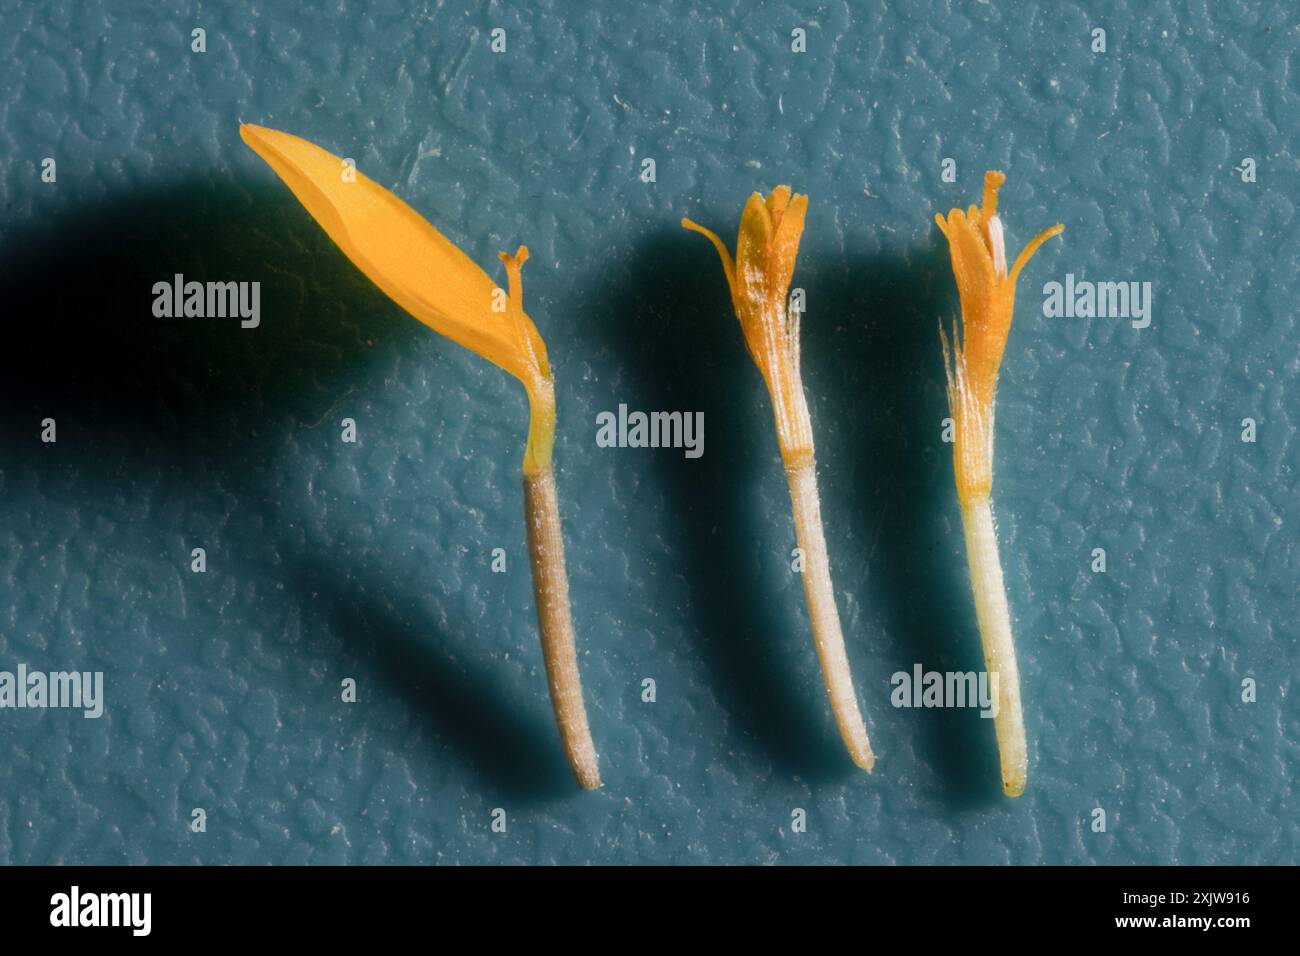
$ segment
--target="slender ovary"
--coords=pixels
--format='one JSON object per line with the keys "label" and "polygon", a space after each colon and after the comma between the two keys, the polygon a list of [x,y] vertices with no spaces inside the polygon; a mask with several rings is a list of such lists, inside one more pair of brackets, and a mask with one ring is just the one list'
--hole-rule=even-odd
{"label": "slender ovary", "polygon": [[583,700],[569,599],[557,495],[553,469],[548,466],[524,477],[526,523],[543,655],[553,705],[567,757],[579,783],[584,789],[595,789],[601,786],[597,757]]}
{"label": "slender ovary", "polygon": [[1019,796],[1025,789],[1027,773],[1027,750],[1021,703],[1018,669],[990,499],[984,496],[960,503],[978,624],[983,644],[986,668],[990,681],[996,680],[997,707],[994,719],[999,750],[1004,791],[1008,796]]}
{"label": "slender ovary", "polygon": [[786,468],[798,545],[804,557],[803,584],[815,643],[835,718],[843,740],[855,764],[866,770],[872,770],[874,759],[853,684],[831,581],[828,557],[821,516],[813,455],[808,454]]}

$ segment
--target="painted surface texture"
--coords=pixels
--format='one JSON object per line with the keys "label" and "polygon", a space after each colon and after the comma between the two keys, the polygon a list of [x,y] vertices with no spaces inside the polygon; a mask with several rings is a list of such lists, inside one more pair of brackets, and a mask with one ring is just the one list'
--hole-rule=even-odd
{"label": "painted surface texture", "polygon": [[[7,316],[0,388],[0,669],[103,671],[105,712],[0,708],[0,863],[813,863],[1295,863],[1299,852],[1296,586],[1300,578],[1297,412],[1297,20],[1291,4],[615,3],[402,4],[34,3],[0,1],[0,277]],[[496,252],[528,244],[527,306],[549,347],[558,389],[557,466],[583,680],[606,787],[587,795],[570,780],[546,697],[528,570],[519,464],[528,413],[519,384],[405,316],[357,273],[237,135],[241,120],[306,135],[395,191],[504,283]],[[995,504],[1022,676],[1029,741],[1029,789],[1018,801],[1001,796],[992,724],[972,710],[891,707],[891,674],[982,667],[953,479],[938,325],[956,316],[956,287],[933,213],[976,202],[985,169],[1007,171],[1000,207],[1012,250],[1054,221],[1067,224],[1023,274],[998,397]],[[793,285],[806,291],[802,345],[832,569],[857,688],[878,760],[870,777],[851,765],[830,717],[791,560],[793,525],[766,393],[744,347],[713,249],[677,224],[685,214],[732,239],[745,197],[781,182],[812,197]],[[260,320],[155,318],[151,288],[175,277],[260,283]],[[704,451],[597,447],[596,415],[620,408],[704,413]],[[1141,318],[1045,316],[1043,285],[1071,281],[1150,283],[1149,326]]]}

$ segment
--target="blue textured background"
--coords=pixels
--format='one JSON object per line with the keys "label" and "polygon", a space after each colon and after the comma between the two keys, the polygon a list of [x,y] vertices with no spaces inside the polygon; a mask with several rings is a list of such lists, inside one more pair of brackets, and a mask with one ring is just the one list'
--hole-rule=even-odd
{"label": "blue textured background", "polygon": [[[6,329],[0,360],[0,668],[104,669],[108,714],[0,711],[0,863],[143,862],[1297,862],[1299,489],[1297,485],[1297,16],[1289,3],[509,4],[243,4],[0,2],[0,249]],[[551,349],[559,395],[558,467],[585,691],[607,786],[587,795],[571,784],[547,701],[527,567],[518,472],[527,408],[517,383],[404,316],[353,270],[236,134],[240,120],[293,131],[358,161],[500,276],[495,252],[527,242],[526,303]],[[1019,802],[1000,797],[992,726],[972,712],[895,710],[887,704],[891,672],[981,666],[949,459],[937,320],[955,313],[955,289],[933,212],[975,201],[985,167],[1009,172],[1002,208],[1014,249],[1051,222],[1068,224],[1024,275],[999,398],[996,498],[1030,732],[1030,790]],[[851,660],[879,760],[871,777],[850,766],[831,723],[789,554],[794,534],[766,396],[744,349],[713,250],[676,224],[685,213],[732,237],[746,194],[781,181],[813,197],[795,283],[808,291],[804,346],[832,562]],[[172,276],[262,281],[262,328],[153,319],[150,286]],[[1154,323],[1140,333],[1120,319],[1044,319],[1040,284],[1065,276],[1155,283]],[[594,415],[618,406],[705,412],[706,454],[596,448]],[[359,444],[339,442],[341,418],[357,419]],[[509,552],[508,574],[489,573],[491,548]],[[359,681],[360,703],[339,702],[343,677]],[[44,416],[58,419],[58,444],[38,441]],[[208,574],[188,571],[194,546],[208,549]],[[1108,30],[1108,53],[1089,52],[1092,27]],[[1258,183],[1244,184],[1233,166],[1257,159]],[[40,182],[42,157],[58,159],[58,183]],[[191,808],[208,810],[207,833],[189,832]],[[790,53],[792,28],[807,29],[808,53]],[[1240,442],[1242,418],[1258,420],[1258,443]],[[1259,681],[1258,703],[1239,701],[1245,676]],[[1097,546],[1108,549],[1108,574],[1088,570]],[[639,181],[641,158],[657,160],[657,183]],[[492,808],[508,810],[508,832],[490,832]],[[640,702],[641,678],[657,680],[657,703]],[[958,182],[940,182],[942,158],[957,159]],[[189,51],[194,26],[207,29],[207,53]],[[507,30],[506,54],[487,48],[495,26]],[[807,833],[790,832],[793,808],[808,810]],[[1108,833],[1087,826],[1095,806],[1108,812]]]}

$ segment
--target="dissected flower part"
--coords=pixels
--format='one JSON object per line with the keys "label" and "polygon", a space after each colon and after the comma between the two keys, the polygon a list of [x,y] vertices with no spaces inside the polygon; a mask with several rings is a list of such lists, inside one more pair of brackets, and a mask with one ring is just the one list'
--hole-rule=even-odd
{"label": "dissected flower part", "polygon": [[427,326],[501,367],[523,383],[530,401],[530,423],[523,465],[528,535],[543,652],[554,708],[568,758],[581,786],[590,789],[600,786],[597,758],[581,693],[552,461],[555,421],[554,385],[544,342],[523,308],[521,269],[529,254],[525,246],[512,256],[502,252],[509,287],[502,312],[500,290],[482,269],[407,204],[334,155],[299,137],[249,124],[240,128],[242,140],[269,164],[347,257],[396,303]]}
{"label": "dissected flower part", "polygon": [[991,505],[994,409],[997,380],[1011,325],[1016,283],[1022,269],[1042,244],[1065,229],[1060,223],[1042,232],[1027,245],[1008,270],[1003,226],[997,208],[998,191],[1005,181],[1004,173],[991,171],[985,175],[982,205],[934,217],[948,241],[961,307],[961,336],[954,325],[951,341],[940,326],[950,410],[954,424],[954,468],[978,620],[989,679],[998,688],[995,721],[1005,794],[1018,797],[1026,787],[1027,751],[1016,657]]}
{"label": "dissected flower part", "polygon": [[813,635],[836,722],[849,753],[857,765],[870,771],[875,761],[854,689],[832,587],[816,480],[813,435],[800,369],[800,311],[788,307],[789,290],[807,212],[808,196],[792,194],[789,186],[777,186],[766,198],[752,193],[742,214],[734,261],[724,242],[715,233],[685,218],[681,225],[711,240],[719,255],[748,350],[771,394],[778,440],[790,490],[798,545],[804,556],[803,582]]}

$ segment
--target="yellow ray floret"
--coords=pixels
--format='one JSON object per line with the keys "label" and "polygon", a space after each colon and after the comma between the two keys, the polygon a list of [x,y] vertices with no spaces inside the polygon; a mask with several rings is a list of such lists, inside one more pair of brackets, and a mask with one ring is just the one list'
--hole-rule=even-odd
{"label": "yellow ray floret", "polygon": [[812,452],[811,430],[800,378],[799,359],[799,310],[789,311],[787,299],[808,208],[808,196],[791,193],[789,186],[777,186],[766,199],[756,192],[750,196],[742,214],[734,262],[723,240],[717,234],[684,217],[682,226],[708,237],[719,254],[730,289],[733,304],[748,349],[772,394],[780,445],[787,462]]}
{"label": "yellow ray floret", "polygon": [[424,324],[506,370],[525,384],[533,414],[524,471],[531,473],[549,461],[554,427],[553,386],[544,343],[522,306],[520,270],[528,252],[522,247],[514,258],[502,254],[509,279],[509,292],[502,312],[497,285],[480,267],[402,200],[329,152],[300,137],[246,123],[239,128],[242,140],[267,162],[345,255],[390,298]]}
{"label": "yellow ray floret", "polygon": [[1060,223],[1045,230],[1029,243],[1008,270],[1002,224],[997,209],[998,191],[1006,179],[1003,173],[992,170],[985,175],[982,207],[970,206],[968,210],[952,209],[946,218],[936,213],[935,220],[949,242],[953,270],[961,303],[962,327],[960,339],[954,329],[951,344],[942,331],[949,400],[955,427],[955,457],[958,494],[963,501],[989,495],[991,488],[993,410],[997,379],[1012,320],[1016,283],[1020,272],[1042,244],[1065,229]]}

